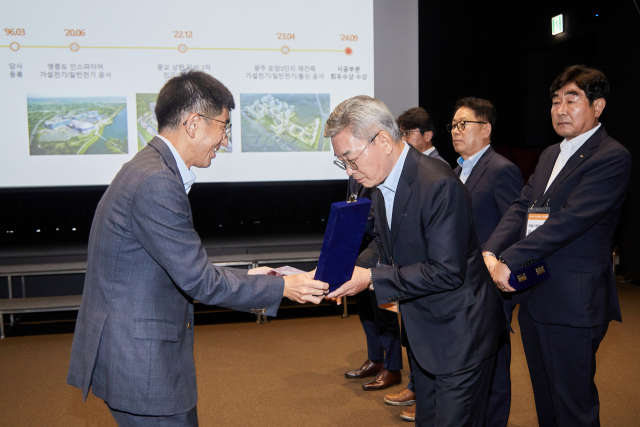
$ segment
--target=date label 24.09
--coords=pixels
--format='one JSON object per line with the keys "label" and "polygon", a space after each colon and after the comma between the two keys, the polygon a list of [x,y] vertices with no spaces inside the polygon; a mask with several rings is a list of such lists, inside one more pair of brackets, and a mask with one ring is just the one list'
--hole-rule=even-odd
{"label": "date label 24.09", "polygon": [[354,41],[352,42],[358,41],[358,36],[356,35],[350,35],[340,34],[341,41]]}

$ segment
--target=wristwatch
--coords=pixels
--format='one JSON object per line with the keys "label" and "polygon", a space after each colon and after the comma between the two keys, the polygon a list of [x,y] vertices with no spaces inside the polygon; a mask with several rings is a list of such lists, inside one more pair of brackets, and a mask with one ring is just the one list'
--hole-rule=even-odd
{"label": "wristwatch", "polygon": [[373,279],[372,274],[372,270],[370,267],[369,270],[370,280],[368,286],[369,290],[374,291]]}
{"label": "wristwatch", "polygon": [[498,261],[504,264],[506,264],[505,260],[502,257],[502,255],[497,256],[493,253],[488,251],[483,254],[483,258],[487,257],[488,256],[493,256]]}

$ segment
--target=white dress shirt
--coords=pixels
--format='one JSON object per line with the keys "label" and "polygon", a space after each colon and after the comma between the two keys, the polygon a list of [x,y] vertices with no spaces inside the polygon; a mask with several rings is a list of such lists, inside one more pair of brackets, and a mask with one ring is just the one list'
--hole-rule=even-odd
{"label": "white dress shirt", "polygon": [[195,182],[196,178],[195,174],[187,167],[180,155],[171,142],[164,137],[160,135],[157,136],[164,141],[167,145],[171,151],[174,157],[180,173],[184,186],[186,193],[188,194],[193,183]]}
{"label": "white dress shirt", "polygon": [[600,128],[601,124],[599,123],[596,127],[570,140],[564,140],[560,145],[560,152],[557,158],[549,180],[545,189],[545,193],[566,164],[570,157]]}
{"label": "white dress shirt", "polygon": [[470,175],[474,167],[477,163],[480,158],[487,150],[491,146],[489,144],[483,148],[479,151],[465,160],[461,157],[457,158],[457,163],[461,166],[462,170],[459,178],[464,184]]}
{"label": "white dress shirt", "polygon": [[378,185],[379,188],[383,196],[385,203],[385,207],[389,230],[391,227],[394,202],[397,187],[409,149],[409,145],[403,141],[404,147],[401,154],[389,175],[384,182]]}
{"label": "white dress shirt", "polygon": [[430,154],[436,149],[435,146],[432,146],[432,147],[428,149],[421,154],[423,154],[428,156]]}

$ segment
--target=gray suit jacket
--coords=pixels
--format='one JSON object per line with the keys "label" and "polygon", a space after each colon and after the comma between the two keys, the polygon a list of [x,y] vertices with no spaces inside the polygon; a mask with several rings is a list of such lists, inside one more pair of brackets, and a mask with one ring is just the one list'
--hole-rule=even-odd
{"label": "gray suit jacket", "polygon": [[432,152],[427,155],[430,157],[435,158],[444,162],[448,164],[448,163],[444,158],[440,156],[438,151],[437,148],[433,147],[435,148]]}
{"label": "gray suit jacket", "polygon": [[238,310],[265,309],[266,315],[275,316],[283,294],[284,282],[280,276],[251,276],[239,269],[214,267],[207,259],[207,255],[193,226],[190,205],[174,157],[164,141],[155,138],[119,171],[98,205],[90,233],[87,270],[84,291],[75,331],[67,382],[81,389],[85,400],[91,386],[95,395],[117,410],[143,415],[171,415],[190,411],[197,403],[196,375],[193,354],[193,299]]}

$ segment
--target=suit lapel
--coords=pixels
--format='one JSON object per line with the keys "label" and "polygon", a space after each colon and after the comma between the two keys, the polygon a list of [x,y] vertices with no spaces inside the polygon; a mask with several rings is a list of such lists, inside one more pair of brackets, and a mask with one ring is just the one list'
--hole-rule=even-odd
{"label": "suit lapel", "polygon": [[495,153],[494,149],[490,145],[489,148],[485,151],[476,164],[468,178],[465,183],[465,185],[470,193],[474,188],[477,184],[487,169],[487,165],[490,160]]}
{"label": "suit lapel", "polygon": [[390,245],[391,251],[393,251],[399,228],[401,222],[408,202],[411,196],[411,191],[410,184],[414,181],[418,162],[421,155],[415,148],[411,147],[405,161],[395,194],[392,219],[390,241]]}
{"label": "suit lapel", "polygon": [[533,201],[532,205],[542,205],[538,202],[542,199],[546,187],[554,167],[555,163],[560,152],[560,144],[556,144],[549,149],[548,158],[549,160],[542,164],[539,161],[536,171],[536,178],[534,182],[534,187],[532,190],[532,195],[537,195],[535,200],[532,196]]}
{"label": "suit lapel", "polygon": [[391,260],[390,238],[388,221],[386,213],[386,209],[385,205],[384,198],[381,191],[377,188],[375,188],[372,193],[372,197],[374,197],[374,207],[376,219],[379,218],[380,220],[380,227],[379,225],[378,230],[382,242],[382,246],[385,253],[385,257],[387,260]]}
{"label": "suit lapel", "polygon": [[[593,150],[607,134],[602,125],[599,130],[594,133],[569,159],[542,197],[538,202],[538,205],[543,206],[558,185],[564,181],[577,167],[593,154]],[[550,172],[545,183],[545,187],[551,174]]]}

